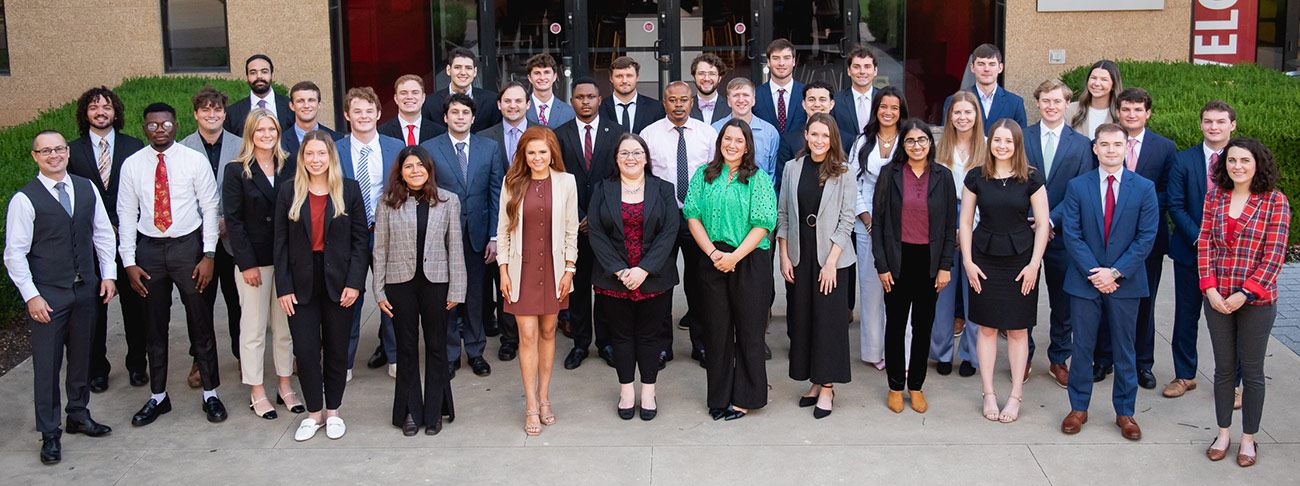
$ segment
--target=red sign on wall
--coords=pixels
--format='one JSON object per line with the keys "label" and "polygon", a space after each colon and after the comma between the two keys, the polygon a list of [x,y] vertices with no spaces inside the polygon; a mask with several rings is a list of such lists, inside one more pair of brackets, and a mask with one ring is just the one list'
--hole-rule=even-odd
{"label": "red sign on wall", "polygon": [[1258,15],[1258,2],[1251,0],[1195,0],[1194,7],[1191,47],[1193,62],[1200,64],[1230,64],[1255,61]]}

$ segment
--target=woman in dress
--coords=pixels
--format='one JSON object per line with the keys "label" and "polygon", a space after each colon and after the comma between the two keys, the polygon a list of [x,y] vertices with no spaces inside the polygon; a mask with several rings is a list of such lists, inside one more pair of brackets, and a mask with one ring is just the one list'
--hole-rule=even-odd
{"label": "woman in dress", "polygon": [[497,240],[501,293],[506,298],[505,311],[516,316],[520,339],[519,358],[526,399],[525,433],[531,436],[540,435],[542,425],[552,425],[557,421],[549,400],[549,387],[555,351],[555,332],[559,310],[567,308],[575,268],[578,226],[576,183],[573,176],[565,172],[556,136],[549,128],[536,126],[526,130],[520,138],[515,158],[505,176],[500,198]]}
{"label": "woman in dress", "polygon": [[787,332],[790,339],[789,376],[796,381],[811,381],[811,387],[798,401],[800,407],[815,406],[813,416],[819,420],[833,412],[833,383],[848,383],[851,376],[848,337],[850,288],[838,284],[853,278],[852,265],[856,262],[851,235],[854,224],[857,193],[855,175],[849,172],[837,126],[830,115],[818,113],[811,116],[804,131],[805,144],[793,162],[785,165],[776,226],[776,237],[779,248],[781,274],[787,283]]}
{"label": "woman in dress", "polygon": [[[1051,230],[1050,225],[1038,225],[1036,231],[1029,220],[1029,214],[1049,214],[1048,200],[1043,176],[1028,164],[1024,151],[1023,137],[1019,125],[1010,119],[1001,119],[991,126],[987,151],[980,154],[976,166],[969,170],[965,180],[962,204],[960,233],[963,262],[971,290],[969,312],[971,319],[980,323],[977,345],[983,391],[983,414],[986,419],[1008,423],[1016,421],[1023,399],[1023,385],[1028,355],[1028,334],[1036,322],[1038,291],[1036,284],[1042,259]],[[993,382],[999,330],[1007,333],[1007,352],[1011,367],[1012,389],[1004,408],[999,413]],[[979,226],[973,226],[977,208],[981,216]]]}
{"label": "woman in dress", "polygon": [[1091,139],[1095,137],[1095,128],[1104,123],[1118,123],[1118,95],[1123,89],[1119,68],[1112,60],[1100,60],[1092,65],[1079,100],[1068,104],[1064,118],[1071,128],[1086,135]]}
{"label": "woman in dress", "polygon": [[[377,307],[393,320],[397,349],[397,371],[393,405],[392,424],[401,428],[404,436],[414,436],[423,425],[427,436],[441,432],[443,415],[454,421],[454,408],[445,356],[449,310],[464,301],[467,285],[459,219],[460,209],[459,198],[452,192],[438,190],[433,162],[423,147],[408,146],[399,152],[375,215],[373,262],[373,285]],[[422,392],[419,371],[420,329],[424,331],[426,358]]]}
{"label": "woman in dress", "polygon": [[692,237],[708,259],[700,262],[700,291],[715,301],[705,308],[703,315],[708,390],[707,405],[714,420],[733,420],[743,417],[751,410],[763,407],[767,401],[767,381],[763,351],[768,307],[753,303],[769,301],[773,290],[771,260],[761,251],[771,248],[766,235],[776,226],[776,200],[772,182],[754,163],[753,136],[748,124],[741,119],[733,119],[724,124],[716,143],[714,159],[692,174],[683,209]]}

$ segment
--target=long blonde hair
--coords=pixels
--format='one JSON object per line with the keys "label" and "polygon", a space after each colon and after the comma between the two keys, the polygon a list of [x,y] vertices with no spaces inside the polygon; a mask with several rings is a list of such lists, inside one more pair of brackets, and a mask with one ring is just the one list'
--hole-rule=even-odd
{"label": "long blonde hair", "polygon": [[949,169],[953,169],[954,157],[958,142],[958,133],[953,121],[953,113],[958,102],[965,102],[970,103],[975,113],[968,149],[968,159],[966,165],[968,171],[979,154],[987,151],[987,142],[983,129],[984,120],[975,94],[968,91],[959,91],[952,96],[945,114],[941,137],[935,147],[936,161]]}
{"label": "long blonde hair", "polygon": [[297,156],[298,162],[294,182],[294,194],[288,214],[289,219],[293,221],[299,221],[301,208],[308,196],[311,176],[307,170],[303,155],[309,143],[315,141],[321,141],[326,145],[330,161],[326,172],[329,197],[334,207],[334,218],[346,215],[346,206],[343,200],[343,189],[342,182],[344,178],[335,144],[330,135],[322,130],[317,129],[307,133],[303,138]]}
{"label": "long blonde hair", "polygon": [[283,132],[276,116],[267,109],[257,108],[250,112],[245,122],[241,146],[237,157],[233,160],[241,163],[243,167],[243,174],[246,179],[252,179],[251,165],[257,161],[254,154],[255,148],[254,138],[257,126],[263,118],[271,120],[277,133],[276,140],[272,152],[274,164],[274,173],[278,174],[283,167],[284,163],[288,156],[287,152],[282,148],[280,142]]}

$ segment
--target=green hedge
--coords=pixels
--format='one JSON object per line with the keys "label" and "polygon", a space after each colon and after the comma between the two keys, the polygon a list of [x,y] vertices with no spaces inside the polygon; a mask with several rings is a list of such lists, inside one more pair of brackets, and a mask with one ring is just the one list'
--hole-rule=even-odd
{"label": "green hedge", "polygon": [[[1199,111],[1207,101],[1217,98],[1226,102],[1237,111],[1237,129],[1233,135],[1257,138],[1270,148],[1279,164],[1281,175],[1279,186],[1291,202],[1293,218],[1289,244],[1300,244],[1300,229],[1295,226],[1296,218],[1300,216],[1300,80],[1253,64],[1229,66],[1174,63],[1120,61],[1119,65],[1124,87],[1144,87],[1153,97],[1153,109],[1149,124],[1150,129],[1173,140],[1181,150],[1202,142],[1202,136],[1199,125]],[[1061,80],[1078,92],[1082,91],[1089,66],[1081,66],[1061,74]]]}
{"label": "green hedge", "polygon": [[[207,83],[231,96],[232,101],[248,96],[248,84],[241,80],[195,76],[173,77],[154,77],[127,78],[113,90],[122,100],[127,111],[123,133],[142,139],[143,108],[152,102],[167,102],[177,109],[179,126],[177,130],[178,140],[198,129],[189,98]],[[37,171],[30,154],[31,140],[40,131],[51,129],[60,131],[70,141],[78,137],[75,110],[77,101],[73,99],[58,107],[42,112],[34,119],[25,123],[0,130],[0,151],[6,162],[0,165],[0,199],[0,214],[6,214],[10,196],[34,177]],[[24,317],[25,305],[6,272],[6,278],[0,280],[0,327],[8,325]],[[287,90],[277,84],[276,91],[283,93]],[[0,227],[0,239],[4,230]]]}

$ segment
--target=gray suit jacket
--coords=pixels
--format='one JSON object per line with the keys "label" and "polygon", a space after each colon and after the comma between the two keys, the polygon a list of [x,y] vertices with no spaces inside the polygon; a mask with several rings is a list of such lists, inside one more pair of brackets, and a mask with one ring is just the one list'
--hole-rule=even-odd
{"label": "gray suit jacket", "polygon": [[[238,156],[242,143],[242,138],[228,131],[223,131],[221,145],[221,152],[220,159],[215,176],[217,184],[217,191],[218,195],[222,194],[221,185],[224,179],[226,164]],[[206,156],[207,152],[203,145],[203,141],[200,133],[197,131],[182,139],[179,143],[196,151]],[[233,254],[233,248],[223,236],[220,241],[228,254]],[[220,197],[218,197],[218,214],[224,217],[224,208]]]}
{"label": "gray suit jacket", "polygon": [[[482,137],[488,138],[497,142],[504,164],[502,165],[503,171],[508,169],[513,162],[505,144],[505,126],[503,121],[475,134]],[[533,121],[526,119],[523,129],[526,130],[531,127],[542,126]]]}
{"label": "gray suit jacket", "polygon": [[[838,245],[842,250],[835,268],[844,268],[856,263],[855,247],[851,235],[854,226],[857,192],[855,175],[850,170],[826,181],[818,208],[815,230],[817,243],[817,262],[812,262],[819,267],[826,261],[831,249],[831,243]],[[801,255],[797,233],[806,222],[800,216],[798,197],[798,187],[805,158],[800,157],[785,165],[782,186],[778,203],[778,216],[776,224],[776,237],[786,239],[787,253],[792,265],[798,266]],[[817,174],[807,174],[808,177],[817,177]]]}
{"label": "gray suit jacket", "polygon": [[[411,198],[397,210],[383,203],[377,204],[374,231],[373,269],[373,287],[376,302],[387,301],[385,289],[386,284],[402,283],[415,279],[417,231],[416,211],[417,203]],[[422,263],[424,276],[434,283],[449,283],[448,301],[460,303],[465,302],[467,287],[466,272],[460,223],[460,199],[450,191],[443,190],[438,193],[445,201],[429,208],[425,242]],[[415,303],[398,303],[410,305]]]}

